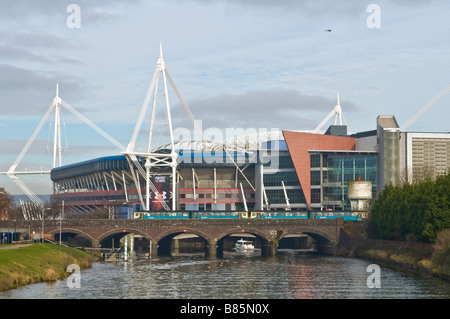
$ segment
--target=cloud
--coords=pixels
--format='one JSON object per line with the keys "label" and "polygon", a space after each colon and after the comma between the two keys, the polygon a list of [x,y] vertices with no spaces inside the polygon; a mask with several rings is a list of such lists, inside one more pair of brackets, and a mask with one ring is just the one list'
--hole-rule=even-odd
{"label": "cloud", "polygon": [[18,30],[10,30],[6,31],[0,31],[0,41],[8,45],[14,45],[18,47],[25,48],[39,48],[50,49],[63,47],[67,47],[67,44],[62,37],[51,34],[44,34],[37,32],[25,32]]}
{"label": "cloud", "polygon": [[[238,0],[222,0],[221,2],[229,6],[239,6],[240,8],[263,9],[289,11],[295,10],[300,15],[316,16],[331,15],[336,15],[341,13],[345,15],[353,15],[359,11],[359,9],[364,2],[357,0],[340,1],[318,0],[304,0],[300,1],[284,0],[272,1],[274,0],[248,0],[244,1]],[[207,4],[211,1],[203,0],[196,0],[203,4]]]}
{"label": "cloud", "polygon": [[26,61],[28,60],[44,62],[50,62],[50,60],[30,51],[15,47],[14,46],[4,45],[0,43],[0,55],[3,61],[15,61],[19,60]]}
{"label": "cloud", "polygon": [[[276,128],[290,130],[305,130],[312,129],[336,106],[336,99],[313,95],[302,94],[294,90],[280,89],[276,90],[257,90],[239,94],[222,94],[207,98],[189,100],[188,105],[196,120],[201,120],[203,130],[214,127],[223,130],[227,128],[242,128],[269,129]],[[174,127],[185,125],[189,128],[191,124],[182,109],[174,120]],[[358,111],[358,107],[351,102],[344,102],[346,111]]]}
{"label": "cloud", "polygon": [[[23,157],[16,171],[20,171],[46,169],[51,169],[53,158],[53,141],[51,135],[48,140],[40,139],[36,139]],[[107,156],[104,154],[119,154],[116,147],[105,144],[93,144],[89,145],[87,144],[62,145],[62,157],[63,165],[98,157]],[[0,152],[1,156],[0,171],[7,171],[14,162],[28,141],[27,139],[9,138],[0,139]]]}
{"label": "cloud", "polygon": [[81,90],[82,86],[81,81],[77,81],[74,77],[66,76],[62,78],[59,76],[4,64],[0,66],[0,112],[3,118],[9,115],[17,115],[17,107],[20,107],[20,116],[32,116],[39,115],[43,116],[45,112],[52,102],[54,95],[56,84],[59,83],[61,87],[70,87],[70,91],[66,94],[70,97],[76,96]]}
{"label": "cloud", "polygon": [[[253,8],[261,8],[285,10],[297,10],[301,13],[315,16],[332,14],[337,16],[338,14],[353,15],[359,12],[361,7],[366,8],[369,4],[374,3],[380,4],[387,1],[381,0],[377,1],[369,0],[351,0],[341,1],[319,0],[303,0],[299,1],[285,0],[279,0],[275,1],[271,0],[248,0],[244,1],[240,0],[220,0],[216,2],[221,2],[228,5]],[[425,0],[418,0],[414,1],[406,0],[396,0],[394,4],[404,6],[415,6],[424,4],[428,4],[435,1]],[[208,4],[212,1],[206,0],[197,0],[197,2],[204,4]],[[179,0],[175,0],[176,2],[180,2]]]}
{"label": "cloud", "polygon": [[[123,4],[123,1],[117,0],[104,1],[100,0],[78,0],[71,2],[56,0],[34,1],[36,0],[23,0],[19,1],[13,0],[2,0],[2,8],[0,11],[0,18],[4,21],[13,21],[18,19],[21,20],[25,18],[30,19],[40,19],[44,17],[58,17],[65,20],[70,13],[67,13],[67,6],[72,3],[78,4],[83,14],[83,18],[90,22],[98,22],[104,19],[109,20],[112,15],[108,12],[112,7]],[[129,0],[126,5],[132,5],[142,3],[142,0]]]}

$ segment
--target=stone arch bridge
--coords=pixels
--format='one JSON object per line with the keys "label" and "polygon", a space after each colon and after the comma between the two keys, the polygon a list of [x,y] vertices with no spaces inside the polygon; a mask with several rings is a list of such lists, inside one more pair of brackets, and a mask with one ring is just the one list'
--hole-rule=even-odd
{"label": "stone arch bridge", "polygon": [[[324,253],[335,254],[344,231],[343,228],[344,222],[342,218],[336,219],[187,219],[153,220],[89,220],[85,219],[75,220],[65,220],[61,222],[57,220],[46,220],[44,224],[44,233],[52,235],[58,241],[60,232],[63,239],[66,234],[77,235],[88,239],[93,247],[109,247],[112,238],[120,238],[131,233],[141,236],[149,241],[149,248],[152,255],[160,254],[168,249],[170,255],[170,244],[173,237],[184,233],[197,235],[204,240],[207,254],[215,257],[222,247],[224,238],[232,234],[241,233],[255,235],[261,242],[262,255],[275,255],[279,241],[289,235],[302,234],[308,235],[314,239],[319,250]],[[42,221],[23,221],[21,227],[31,232],[42,234]]]}

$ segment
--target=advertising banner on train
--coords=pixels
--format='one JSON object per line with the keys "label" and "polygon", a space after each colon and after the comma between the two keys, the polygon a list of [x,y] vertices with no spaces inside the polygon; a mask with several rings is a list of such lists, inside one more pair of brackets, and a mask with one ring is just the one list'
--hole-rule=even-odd
{"label": "advertising banner on train", "polygon": [[170,175],[156,175],[152,177],[152,181],[157,191],[156,193],[152,192],[151,205],[151,211],[165,211],[162,202],[165,201],[167,206],[171,207],[170,202],[170,188],[171,190]]}

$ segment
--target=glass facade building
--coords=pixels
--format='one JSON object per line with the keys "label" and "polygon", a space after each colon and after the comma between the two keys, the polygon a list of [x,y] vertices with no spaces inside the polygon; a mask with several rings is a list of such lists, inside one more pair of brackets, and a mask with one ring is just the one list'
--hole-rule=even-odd
{"label": "glass facade building", "polygon": [[270,206],[271,209],[278,210],[283,210],[287,208],[286,196],[287,196],[291,209],[306,209],[307,207],[305,197],[290,154],[286,144],[284,141],[277,141],[277,143],[271,143],[277,145],[276,151],[264,156],[263,173],[262,181],[264,188],[264,198]]}
{"label": "glass facade building", "polygon": [[350,201],[347,197],[348,189],[348,182],[359,180],[372,182],[372,193],[374,197],[377,189],[377,152],[324,151],[322,152],[311,152],[311,207],[318,209],[339,209],[346,210],[350,209]]}

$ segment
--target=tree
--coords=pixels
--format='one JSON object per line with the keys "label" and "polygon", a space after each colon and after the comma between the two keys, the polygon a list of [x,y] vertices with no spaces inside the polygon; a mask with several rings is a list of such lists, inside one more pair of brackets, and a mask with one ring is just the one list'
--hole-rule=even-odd
{"label": "tree", "polygon": [[10,198],[4,188],[0,188],[0,220],[5,220],[9,219],[10,205]]}
{"label": "tree", "polygon": [[383,239],[404,240],[411,235],[417,240],[427,242],[433,242],[436,238],[438,233],[445,229],[450,228],[450,173],[439,176],[434,180],[428,177],[419,182],[411,184],[407,182],[401,185],[394,186],[388,185],[375,201],[372,207],[370,225],[370,235],[375,238]]}

